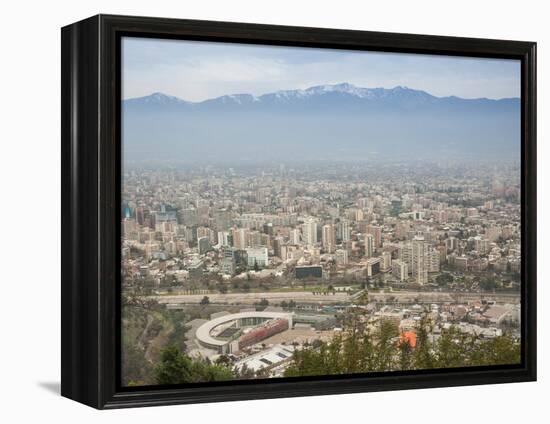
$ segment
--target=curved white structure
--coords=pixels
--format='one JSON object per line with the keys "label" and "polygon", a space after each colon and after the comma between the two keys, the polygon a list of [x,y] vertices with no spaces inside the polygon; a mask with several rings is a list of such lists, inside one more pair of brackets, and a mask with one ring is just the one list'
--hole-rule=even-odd
{"label": "curved white structure", "polygon": [[195,335],[200,344],[208,348],[214,349],[221,353],[229,353],[231,340],[221,340],[211,336],[212,330],[221,325],[232,321],[236,321],[238,327],[253,324],[251,325],[259,324],[264,321],[271,319],[287,319],[290,328],[292,327],[293,313],[289,312],[276,312],[254,311],[242,312],[234,314],[230,314],[215,318],[205,323],[198,328]]}

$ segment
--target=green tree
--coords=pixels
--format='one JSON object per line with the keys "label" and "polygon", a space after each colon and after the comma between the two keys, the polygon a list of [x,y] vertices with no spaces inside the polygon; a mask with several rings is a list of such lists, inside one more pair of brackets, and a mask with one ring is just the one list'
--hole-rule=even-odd
{"label": "green tree", "polygon": [[243,365],[243,366],[239,368],[235,367],[234,371],[235,378],[240,380],[247,379],[252,379],[256,377],[256,373],[252,368],[248,368],[246,364]]}
{"label": "green tree", "polygon": [[413,349],[410,344],[409,340],[403,340],[398,344],[399,350],[399,370],[408,370],[412,369],[413,365]]}
{"label": "green tree", "polygon": [[181,351],[185,351],[186,347],[185,341],[187,341],[186,334],[190,327],[185,324],[186,320],[186,316],[183,311],[175,310],[167,310],[167,316],[173,326],[173,330],[169,333],[167,345],[171,345],[172,344],[177,346]]}
{"label": "green tree", "polygon": [[165,348],[161,351],[160,362],[154,369],[156,383],[166,385],[201,382],[221,381],[233,379],[234,377],[233,371],[223,364],[213,364],[209,361],[204,359],[192,359],[188,356],[180,351],[177,347],[172,345]]}
{"label": "green tree", "polygon": [[158,384],[178,384],[192,381],[192,364],[190,358],[182,354],[176,346],[171,346],[164,349],[161,354],[160,362],[155,369],[155,379]]}
{"label": "green tree", "polygon": [[383,320],[380,325],[377,337],[376,352],[376,363],[375,367],[377,371],[383,371],[392,370],[395,353],[396,342],[395,339],[399,334],[397,325],[393,322],[388,320]]}
{"label": "green tree", "polygon": [[520,344],[510,336],[500,336],[485,341],[482,343],[477,345],[475,350],[470,354],[470,358],[471,365],[479,366],[488,365],[494,365],[517,364],[521,362],[521,353]]}
{"label": "green tree", "polygon": [[232,363],[230,357],[226,355],[220,355],[216,361],[215,362],[216,365],[221,365],[229,367],[231,364]]}
{"label": "green tree", "polygon": [[414,353],[414,367],[417,369],[427,369],[434,368],[435,364],[435,359],[432,345],[429,339],[429,336],[432,330],[432,323],[427,316],[423,316],[420,321],[417,331],[417,344]]}
{"label": "green tree", "polygon": [[435,282],[440,286],[445,286],[454,282],[454,278],[451,273],[446,273],[444,272],[436,277]]}
{"label": "green tree", "polygon": [[257,304],[257,310],[258,310],[262,311],[266,309],[269,304],[269,302],[266,298],[262,298]]}
{"label": "green tree", "polygon": [[359,305],[366,306],[369,302],[369,295],[367,290],[366,289],[362,291],[357,298],[356,303]]}
{"label": "green tree", "polygon": [[134,341],[130,341],[127,337],[123,337],[122,358],[122,381],[123,385],[142,385],[151,383],[150,378],[153,370],[150,362],[146,360],[143,350],[139,348]]}
{"label": "green tree", "polygon": [[495,277],[491,276],[487,276],[489,277],[482,278],[480,282],[480,287],[481,289],[486,291],[490,291],[494,290],[497,286],[495,279]]}
{"label": "green tree", "polygon": [[435,351],[436,355],[433,367],[439,368],[461,367],[459,366],[469,365],[468,354],[472,350],[474,340],[469,336],[461,332],[453,326],[450,329],[442,331],[441,337],[439,339]]}
{"label": "green tree", "polygon": [[520,362],[520,344],[508,335],[487,340],[475,335],[464,333],[453,327],[442,332],[438,341],[434,343],[430,342],[431,322],[424,317],[417,331],[416,347],[412,347],[407,340],[400,340],[395,337],[398,333],[396,325],[388,321],[382,322],[378,330],[373,333],[367,328],[363,328],[360,320],[350,320],[345,334],[336,334],[330,342],[317,342],[311,345],[305,345],[303,349],[295,351],[291,362],[284,375],[288,377],[377,372],[400,370],[443,368],[484,365],[515,364]]}

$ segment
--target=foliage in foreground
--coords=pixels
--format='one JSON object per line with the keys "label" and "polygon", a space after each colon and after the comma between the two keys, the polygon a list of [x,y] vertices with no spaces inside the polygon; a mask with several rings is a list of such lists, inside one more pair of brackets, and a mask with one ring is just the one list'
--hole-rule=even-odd
{"label": "foliage in foreground", "polygon": [[[430,342],[426,328],[417,330],[417,343],[415,349],[406,341],[400,341],[397,327],[389,322],[384,322],[376,332],[363,331],[335,336],[330,343],[317,341],[309,347],[296,351],[284,375],[286,377],[312,376],[393,371],[404,370],[511,364],[520,362],[520,348],[518,343],[508,336],[502,336],[491,339],[483,339],[478,336],[463,333],[454,328],[444,331],[435,343]],[[160,361],[154,371],[156,384],[175,384],[220,381],[237,379],[270,377],[268,372],[254,373],[245,369],[240,372],[221,359],[214,363],[206,359],[193,359],[173,345],[162,350]]]}
{"label": "foliage in foreground", "polygon": [[[347,330],[326,343],[316,340],[309,346],[295,352],[284,375],[290,377],[379,372],[405,370],[512,364],[520,363],[520,344],[509,335],[486,340],[478,336],[464,333],[453,327],[443,332],[436,341],[431,340],[432,329],[429,322],[424,318],[416,331],[416,347],[400,340],[397,326],[389,321],[383,321],[376,330],[369,329],[358,314],[352,314],[343,327]],[[185,334],[188,329],[184,314],[180,311],[167,311],[155,303],[145,305],[132,302],[123,309],[122,365],[123,371],[123,385],[175,384],[257,378],[268,378],[270,374],[269,368],[256,372],[245,367],[237,370],[228,357],[222,356],[214,363],[206,359],[189,357],[185,352]],[[367,303],[366,297],[357,301]]]}
{"label": "foliage in foreground", "polygon": [[501,336],[490,339],[483,339],[476,335],[466,334],[452,327],[448,330],[443,331],[438,340],[433,343],[429,340],[429,333],[425,322],[417,331],[416,348],[411,347],[408,341],[400,341],[396,325],[384,321],[376,332],[364,331],[335,336],[329,344],[325,342],[295,352],[292,362],[285,372],[286,377],[363,373],[420,369],[446,368],[476,366],[515,364],[520,362],[520,344],[508,336]]}
{"label": "foliage in foreground", "polygon": [[123,385],[135,386],[155,384],[154,368],[153,364],[158,363],[163,347],[172,344],[184,352],[186,348],[186,333],[188,329],[183,311],[171,310],[162,307],[155,301],[143,302],[136,298],[123,297],[124,305],[122,312],[122,356],[121,360]]}
{"label": "foliage in foreground", "polygon": [[203,359],[192,359],[186,354],[181,352],[177,346],[172,345],[163,349],[159,363],[155,368],[155,379],[157,384],[177,384],[202,382],[221,381],[233,379],[234,375],[231,369],[221,364],[214,364],[207,360]]}

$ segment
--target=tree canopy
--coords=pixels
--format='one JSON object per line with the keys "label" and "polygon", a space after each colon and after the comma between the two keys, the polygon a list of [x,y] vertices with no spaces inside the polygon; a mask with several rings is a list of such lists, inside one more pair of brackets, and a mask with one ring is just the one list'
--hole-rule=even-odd
{"label": "tree canopy", "polygon": [[159,364],[154,369],[156,383],[164,385],[202,382],[221,381],[233,379],[234,375],[231,369],[221,363],[214,364],[207,360],[203,359],[192,359],[187,355],[183,353],[176,346],[172,345],[167,347],[162,351]]}
{"label": "tree canopy", "polygon": [[390,321],[383,321],[376,331],[369,330],[350,332],[336,336],[329,342],[322,342],[315,347],[311,346],[295,351],[292,362],[285,372],[285,377],[362,373],[402,370],[442,368],[511,364],[520,363],[520,345],[510,336],[501,336],[489,339],[484,339],[476,335],[464,333],[453,327],[444,331],[436,341],[432,341],[430,335],[430,323],[424,319],[416,333],[416,346],[412,347],[409,341],[400,338],[396,325]]}

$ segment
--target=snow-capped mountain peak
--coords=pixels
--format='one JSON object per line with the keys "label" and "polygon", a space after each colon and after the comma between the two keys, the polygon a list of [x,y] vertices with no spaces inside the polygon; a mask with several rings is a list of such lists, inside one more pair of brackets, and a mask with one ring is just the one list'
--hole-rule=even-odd
{"label": "snow-capped mountain peak", "polygon": [[411,89],[405,86],[397,86],[391,89],[381,88],[367,88],[361,87],[345,82],[341,83],[312,86],[306,89],[282,90],[260,96],[260,99],[277,99],[282,100],[297,99],[301,99],[313,96],[318,96],[335,93],[344,94],[364,99],[389,98],[404,96],[410,98],[432,98],[434,97],[423,91]]}
{"label": "snow-capped mountain peak", "polygon": [[459,154],[478,158],[517,157],[521,108],[519,99],[466,99],[455,97],[436,97],[424,91],[398,86],[391,88],[364,88],[348,83],[339,83],[300,87],[294,90],[283,90],[255,96],[251,94],[231,94],[197,102],[186,102],[178,98],[158,93],[124,102],[124,138],[135,148],[125,151],[131,156],[143,158],[156,157],[177,158],[202,161],[206,158],[240,161],[248,157],[275,158],[303,157],[314,160],[327,158],[327,152],[334,152],[334,160],[371,156],[371,152],[381,152],[388,157],[425,157],[446,159]]}
{"label": "snow-capped mountain peak", "polygon": [[249,94],[244,93],[242,94],[237,94],[225,95],[212,100],[217,100],[227,104],[228,103],[242,104],[251,102],[255,102],[259,100],[256,96]]}
{"label": "snow-capped mountain peak", "polygon": [[[391,104],[397,107],[413,108],[422,104],[433,104],[444,102],[470,103],[475,99],[462,99],[454,96],[444,97],[436,97],[424,91],[399,85],[392,88],[370,88],[360,87],[347,82],[318,85],[304,88],[277,91],[257,96],[245,93],[225,95],[197,102],[189,102],[176,97],[157,92],[147,96],[125,100],[128,105],[155,106],[162,106],[162,108],[173,106],[179,109],[186,108],[200,108],[215,105],[227,107],[255,106],[262,107],[295,105],[312,104],[318,100],[323,104],[328,105],[332,100],[345,101],[351,100],[351,104],[361,103],[367,106],[377,102],[381,105],[387,105]],[[484,99],[490,103],[497,100]]]}

